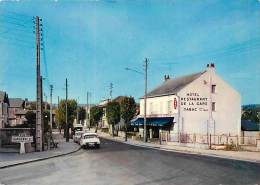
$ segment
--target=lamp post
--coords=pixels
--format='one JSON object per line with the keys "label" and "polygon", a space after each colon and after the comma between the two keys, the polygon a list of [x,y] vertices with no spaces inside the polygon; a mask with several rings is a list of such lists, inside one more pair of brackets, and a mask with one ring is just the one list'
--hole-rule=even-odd
{"label": "lamp post", "polygon": [[148,60],[149,59],[145,58],[144,64],[145,70],[144,68],[144,73],[137,70],[133,69],[126,67],[128,68],[124,68],[127,70],[132,71],[136,73],[144,75],[144,87],[145,85],[144,90],[144,142],[147,142],[147,134],[146,121],[147,121],[146,117],[147,101],[147,72],[148,64]]}

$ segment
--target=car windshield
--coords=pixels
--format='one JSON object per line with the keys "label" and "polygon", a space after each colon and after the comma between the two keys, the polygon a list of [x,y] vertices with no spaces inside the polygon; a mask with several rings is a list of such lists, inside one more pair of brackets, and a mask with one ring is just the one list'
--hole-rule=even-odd
{"label": "car windshield", "polygon": [[88,135],[84,136],[84,139],[96,138],[98,136],[96,135],[92,134],[94,135]]}
{"label": "car windshield", "polygon": [[77,131],[82,131],[83,129],[83,127],[75,127],[74,130]]}

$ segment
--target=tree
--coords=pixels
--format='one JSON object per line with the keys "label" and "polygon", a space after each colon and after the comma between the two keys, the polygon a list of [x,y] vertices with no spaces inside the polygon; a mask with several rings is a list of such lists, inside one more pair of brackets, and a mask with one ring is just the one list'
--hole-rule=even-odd
{"label": "tree", "polygon": [[113,102],[109,102],[106,107],[106,116],[109,124],[112,125],[112,136],[114,136],[114,125],[120,121],[120,104],[118,102],[112,101]]}
{"label": "tree", "polygon": [[78,111],[77,109],[78,113],[78,120],[80,121],[84,121],[86,118],[86,112],[85,108],[81,107],[78,107]]}
{"label": "tree", "polygon": [[64,138],[65,136],[66,129],[72,128],[73,124],[73,120],[74,120],[76,116],[77,104],[76,100],[72,99],[70,99],[67,104],[68,104],[67,112],[68,120],[68,124],[66,128],[66,100],[61,100],[58,109],[56,111],[56,117],[59,129],[64,128]]}
{"label": "tree", "polygon": [[95,126],[96,124],[96,128],[95,132],[97,132],[98,124],[98,123],[100,120],[103,114],[103,108],[98,106],[93,106],[95,107],[91,107],[90,112],[90,120],[92,124],[93,122]]}
{"label": "tree", "polygon": [[258,123],[259,121],[259,119],[257,111],[255,108],[249,108],[245,110],[244,111],[242,115],[242,120],[247,120],[252,121]]}
{"label": "tree", "polygon": [[[35,128],[36,126],[36,113],[33,111],[29,110],[25,115],[26,121],[27,119],[25,126],[23,127],[28,128]],[[43,113],[43,117],[44,129],[44,133],[48,132],[50,128],[49,122],[50,118],[50,112],[48,110],[44,110]]]}
{"label": "tree", "polygon": [[127,127],[131,119],[135,116],[136,110],[136,105],[135,101],[133,97],[124,97],[120,102],[120,111],[121,117],[124,121],[125,125],[125,141],[127,141]]}
{"label": "tree", "polygon": [[35,128],[36,122],[36,113],[30,110],[31,111],[27,111],[25,115],[26,121],[27,119],[27,124],[29,128]]}

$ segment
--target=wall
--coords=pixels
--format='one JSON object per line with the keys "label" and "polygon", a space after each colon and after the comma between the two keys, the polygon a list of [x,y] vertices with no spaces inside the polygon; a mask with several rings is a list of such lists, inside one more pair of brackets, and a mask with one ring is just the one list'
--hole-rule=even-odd
{"label": "wall", "polygon": [[[186,133],[207,134],[207,132],[213,134],[223,134],[240,135],[241,123],[241,110],[240,95],[218,76],[216,74],[214,68],[209,68],[202,76],[195,80],[180,91],[178,95],[180,98],[180,131]],[[215,93],[212,93],[212,102],[216,102],[216,110],[212,112],[212,121],[210,118],[210,113],[211,105],[210,96],[211,90],[210,81],[216,85],[216,89]],[[188,99],[197,99],[194,101]],[[211,77],[212,80],[210,80],[210,75]]]}
{"label": "wall", "polygon": [[[146,112],[148,117],[155,117],[170,116],[174,116],[177,114],[178,110],[178,97],[175,95],[168,95],[170,96],[165,96],[157,97],[147,98],[147,108]],[[141,99],[140,102],[140,116],[143,116],[144,114],[144,99]],[[176,105],[174,105],[174,101],[176,101]]]}
{"label": "wall", "polygon": [[7,123],[8,125],[8,105],[6,103],[2,103],[1,101],[0,106],[0,128],[4,128]]}

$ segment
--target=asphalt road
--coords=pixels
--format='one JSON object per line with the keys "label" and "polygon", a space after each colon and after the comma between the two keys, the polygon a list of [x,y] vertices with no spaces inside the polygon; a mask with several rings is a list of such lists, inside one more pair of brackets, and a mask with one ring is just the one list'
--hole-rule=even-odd
{"label": "asphalt road", "polygon": [[71,155],[23,165],[0,170],[0,184],[11,185],[11,184],[22,185],[65,185],[69,184],[78,185],[84,184],[93,185],[155,185],[188,185],[192,184],[218,185],[231,184],[246,185],[253,185],[260,184],[260,165],[258,164],[221,159],[209,157],[183,154],[144,148],[132,146],[106,140],[102,140],[102,144],[100,149],[82,150]]}

